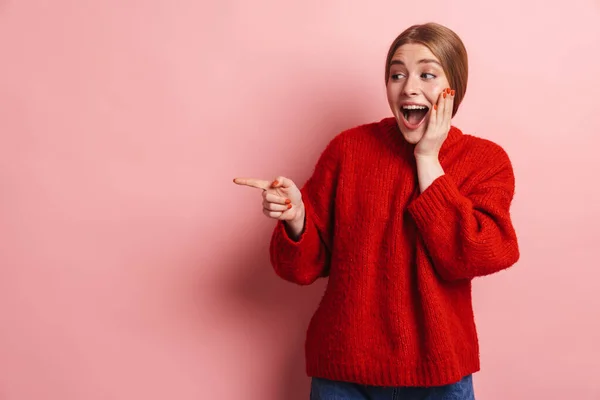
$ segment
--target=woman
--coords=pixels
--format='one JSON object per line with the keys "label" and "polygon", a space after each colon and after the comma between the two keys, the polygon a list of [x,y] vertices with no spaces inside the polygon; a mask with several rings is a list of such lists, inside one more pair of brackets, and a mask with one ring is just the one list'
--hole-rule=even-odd
{"label": "woman", "polygon": [[514,192],[514,177],[510,159],[500,145],[464,133],[450,124],[465,94],[467,83],[467,54],[461,39],[447,27],[431,23],[409,27],[392,43],[386,61],[385,75],[388,101],[393,117],[347,130],[333,138],[320,157],[313,173],[301,190],[288,178],[280,177],[273,181],[237,178],[235,183],[263,189],[263,213],[278,221],[271,240],[270,253],[275,272],[284,279],[306,286],[320,277],[328,277],[327,290],[309,325],[305,346],[307,374],[312,377],[311,399],[474,399],[472,374],[480,369],[478,343],[471,300],[471,279],[506,269],[519,259],[519,249],[509,210]]}

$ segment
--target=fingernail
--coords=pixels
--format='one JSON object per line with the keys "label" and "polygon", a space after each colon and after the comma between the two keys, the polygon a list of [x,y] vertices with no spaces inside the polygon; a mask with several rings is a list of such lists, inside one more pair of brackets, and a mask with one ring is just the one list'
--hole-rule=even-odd
{"label": "fingernail", "polygon": [[446,98],[447,94],[445,91],[443,94],[443,98]]}
{"label": "fingernail", "polygon": [[291,200],[290,199],[286,199],[285,202],[285,204],[290,204],[291,202]]}
{"label": "fingernail", "polygon": [[435,110],[437,110],[437,105],[434,105],[433,108]]}
{"label": "fingernail", "polygon": [[451,93],[450,93],[453,97],[455,94],[455,90],[451,90]]}
{"label": "fingernail", "polygon": [[446,91],[447,94],[450,94],[451,93],[451,89],[449,88],[447,88]]}
{"label": "fingernail", "polygon": [[292,204],[288,204],[287,207],[287,209],[291,209],[292,208]]}
{"label": "fingernail", "polygon": [[280,183],[276,180],[275,180],[272,182],[272,186],[276,186]]}

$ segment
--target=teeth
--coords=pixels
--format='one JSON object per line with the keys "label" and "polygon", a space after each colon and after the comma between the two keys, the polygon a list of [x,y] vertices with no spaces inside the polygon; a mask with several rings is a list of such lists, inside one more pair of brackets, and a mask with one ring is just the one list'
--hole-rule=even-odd
{"label": "teeth", "polygon": [[408,110],[426,109],[428,107],[417,105],[406,105],[402,107],[403,109]]}

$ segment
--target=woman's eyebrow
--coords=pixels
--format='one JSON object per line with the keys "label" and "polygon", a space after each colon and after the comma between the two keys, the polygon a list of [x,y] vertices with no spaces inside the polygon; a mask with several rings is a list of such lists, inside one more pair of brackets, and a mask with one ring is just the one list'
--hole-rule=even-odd
{"label": "woman's eyebrow", "polygon": [[[418,64],[430,63],[434,63],[440,66],[441,68],[441,64],[437,61],[433,59],[422,59],[418,61]],[[390,65],[401,65],[406,66],[404,62],[400,60],[392,60],[390,63]]]}

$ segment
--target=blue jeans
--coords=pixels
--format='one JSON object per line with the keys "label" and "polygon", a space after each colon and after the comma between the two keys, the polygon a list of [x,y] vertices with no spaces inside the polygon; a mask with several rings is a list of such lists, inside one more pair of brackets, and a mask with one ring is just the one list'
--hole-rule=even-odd
{"label": "blue jeans", "polygon": [[333,381],[321,378],[312,378],[310,400],[475,400],[473,386],[472,375],[468,375],[456,383],[442,386],[432,387],[383,387],[362,385],[346,382]]}

